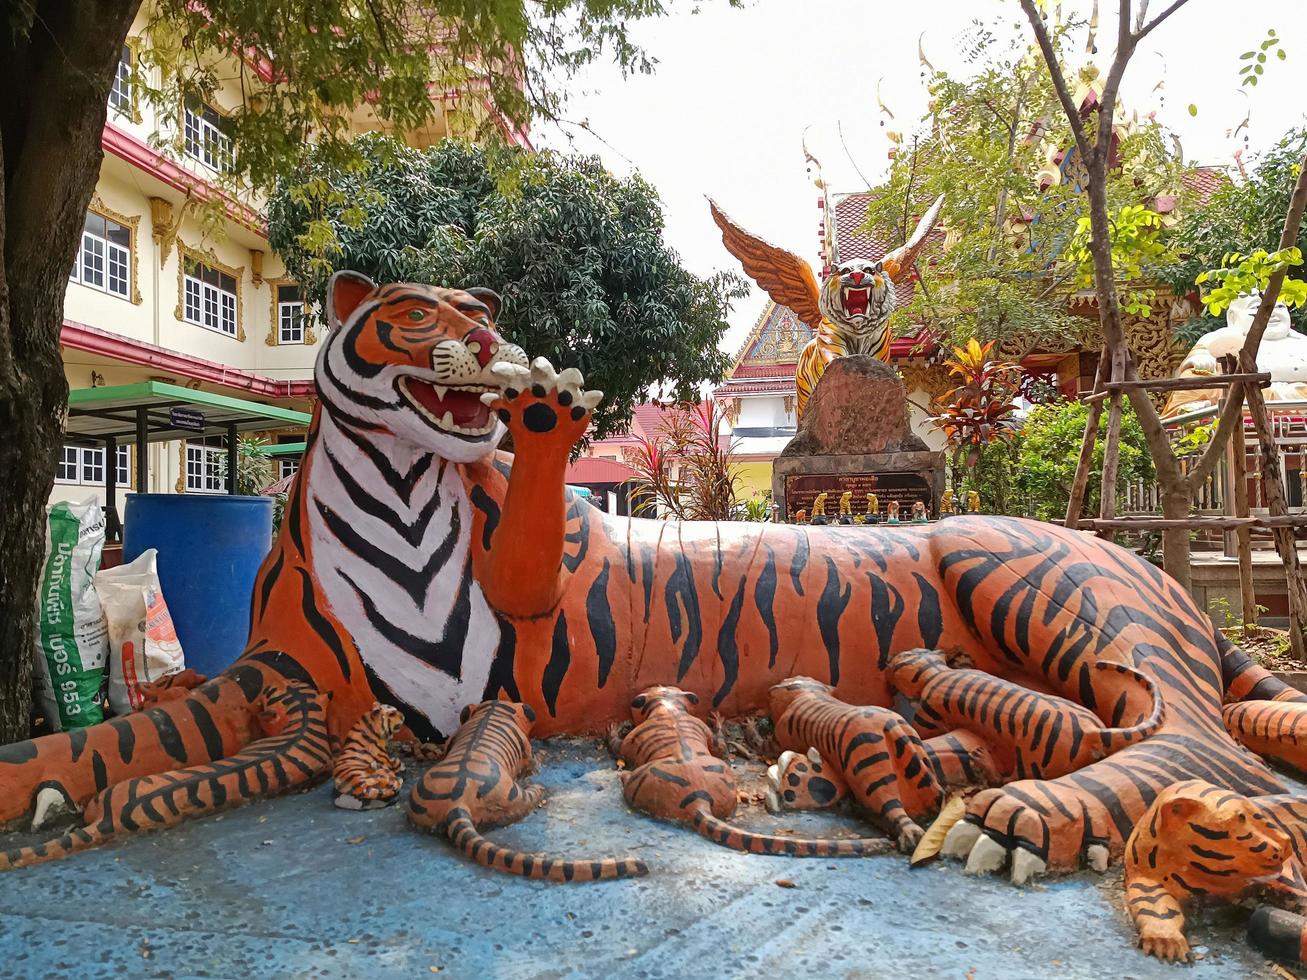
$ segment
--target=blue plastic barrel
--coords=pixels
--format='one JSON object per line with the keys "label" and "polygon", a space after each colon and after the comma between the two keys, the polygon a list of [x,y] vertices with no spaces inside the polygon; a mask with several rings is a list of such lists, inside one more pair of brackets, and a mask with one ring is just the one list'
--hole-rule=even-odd
{"label": "blue plastic barrel", "polygon": [[273,500],[268,497],[216,495],[135,493],[126,496],[123,548],[123,563],[130,562],[152,547],[158,550],[157,565],[161,588],[183,650],[186,666],[213,677],[238,659],[247,642],[253,585],[259,566],[271,548]]}

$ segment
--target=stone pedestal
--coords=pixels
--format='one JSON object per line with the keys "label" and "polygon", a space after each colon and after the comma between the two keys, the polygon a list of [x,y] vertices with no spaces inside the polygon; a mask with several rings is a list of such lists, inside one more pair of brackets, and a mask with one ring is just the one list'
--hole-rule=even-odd
{"label": "stone pedestal", "polygon": [[817,493],[827,492],[827,518],[836,519],[840,494],[851,491],[853,513],[864,514],[867,493],[877,494],[882,519],[891,500],[899,501],[904,522],[910,519],[912,502],[924,501],[930,517],[937,517],[940,496],[944,487],[944,453],[930,450],[921,439],[910,432],[906,388],[892,367],[868,355],[856,355],[833,360],[821,377],[808,402],[796,434],[773,463],[773,497],[784,520],[792,521],[800,509],[810,512]]}

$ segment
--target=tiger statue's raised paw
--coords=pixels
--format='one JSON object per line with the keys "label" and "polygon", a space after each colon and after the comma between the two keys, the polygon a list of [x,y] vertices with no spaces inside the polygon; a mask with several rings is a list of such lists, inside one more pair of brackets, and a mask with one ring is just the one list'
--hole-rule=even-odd
{"label": "tiger statue's raised paw", "polygon": [[767,769],[768,787],[766,793],[766,806],[771,813],[778,813],[788,810],[821,810],[835,807],[848,797],[848,786],[837,768],[827,766],[815,748],[809,748],[806,754],[789,751],[782,752],[775,763]]}
{"label": "tiger statue's raised paw", "polygon": [[537,357],[528,369],[509,361],[496,365],[491,372],[505,385],[500,392],[486,392],[481,397],[482,402],[496,412],[511,434],[515,453],[530,453],[540,449],[560,449],[568,454],[584,433],[594,409],[602,399],[602,391],[584,389],[584,380],[580,372],[572,367],[557,372],[546,358]]}

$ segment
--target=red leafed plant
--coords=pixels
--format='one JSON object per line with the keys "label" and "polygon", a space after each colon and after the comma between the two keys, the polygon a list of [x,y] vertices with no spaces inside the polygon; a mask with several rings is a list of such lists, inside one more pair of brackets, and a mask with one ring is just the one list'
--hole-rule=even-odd
{"label": "red leafed plant", "polygon": [[955,347],[945,366],[959,381],[958,386],[939,396],[934,402],[939,414],[932,418],[959,452],[966,451],[965,465],[972,467],[976,465],[986,444],[1011,438],[1018,429],[1016,398],[1019,392],[1022,370],[1018,363],[996,360],[993,356],[994,341],[980,343],[972,337],[964,347]]}
{"label": "red leafed plant", "polygon": [[730,438],[720,435],[725,417],[723,407],[712,398],[699,403],[682,402],[665,409],[657,432],[650,438],[640,438],[635,457],[630,463],[640,476],[639,500],[635,508],[636,515],[672,517],[683,520],[730,520],[734,514],[738,476]]}

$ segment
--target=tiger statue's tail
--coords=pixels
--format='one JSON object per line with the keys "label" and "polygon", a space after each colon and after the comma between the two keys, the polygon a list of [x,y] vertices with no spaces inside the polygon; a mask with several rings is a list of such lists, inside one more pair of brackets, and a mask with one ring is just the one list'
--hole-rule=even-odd
{"label": "tiger statue's tail", "polygon": [[529,854],[495,844],[487,839],[478,831],[470,813],[466,809],[458,808],[451,812],[446,825],[446,832],[451,842],[470,859],[488,869],[531,879],[558,882],[584,882],[641,877],[649,873],[645,862],[637,858],[610,858],[576,861],[559,859],[539,854]]}
{"label": "tiger statue's tail", "polygon": [[1221,633],[1217,631],[1216,638],[1222,669],[1222,684],[1225,704],[1246,701],[1272,701],[1307,702],[1307,695],[1278,679],[1269,671],[1259,665],[1247,654]]}
{"label": "tiger statue's tail", "polygon": [[691,823],[696,832],[710,841],[736,850],[765,855],[801,857],[860,857],[892,853],[897,846],[886,838],[818,839],[791,838],[756,833],[744,830],[716,817],[706,808],[699,808],[694,814]]}
{"label": "tiger statue's tail", "polygon": [[[1139,686],[1151,702],[1150,712],[1133,726],[1104,728],[1099,734],[1104,754],[1110,754],[1140,741],[1144,738],[1155,733],[1164,723],[1166,714],[1164,701],[1153,680],[1141,672],[1125,665],[1109,661],[1098,661],[1094,665],[1097,670],[1114,672],[1130,676]],[[1114,708],[1114,716],[1118,716],[1126,710],[1127,696],[1122,693]]]}
{"label": "tiger statue's tail", "polygon": [[0,853],[0,870],[9,870],[54,860],[85,850],[97,847],[106,841],[106,837],[95,827],[81,827],[73,830],[45,843],[33,846],[11,849]]}
{"label": "tiger statue's tail", "polygon": [[1262,904],[1255,910],[1248,923],[1248,938],[1251,944],[1268,956],[1281,961],[1307,962],[1307,918],[1293,912]]}

